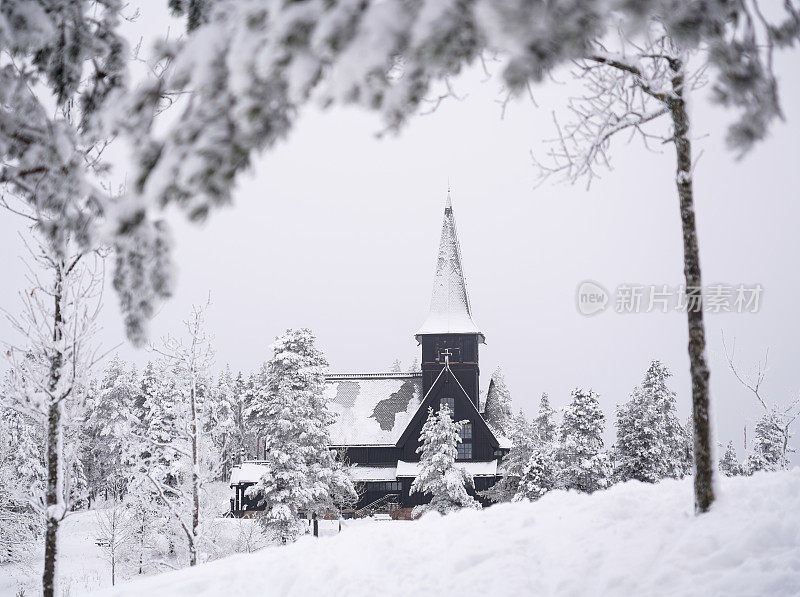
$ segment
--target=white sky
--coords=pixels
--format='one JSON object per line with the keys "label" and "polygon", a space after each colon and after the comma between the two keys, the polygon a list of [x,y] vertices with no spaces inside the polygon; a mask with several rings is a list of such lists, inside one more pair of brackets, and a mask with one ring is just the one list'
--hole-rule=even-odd
{"label": "white sky", "polygon": [[[173,214],[178,276],[175,295],[152,321],[152,338],[178,331],[191,306],[213,296],[208,321],[216,340],[218,366],[250,372],[267,358],[270,341],[289,326],[313,328],[335,372],[387,370],[396,357],[407,364],[420,354],[413,337],[428,310],[446,190],[450,183],[474,318],[488,339],[481,353],[482,386],[497,365],[502,365],[516,405],[533,415],[542,392],[548,392],[555,407],[564,407],[574,386],[591,387],[600,394],[612,439],[614,409],[641,380],[650,360],[659,358],[676,372],[671,385],[678,393],[681,419],[688,417],[690,401],[686,323],[684,313],[580,316],[575,305],[575,289],[584,279],[596,280],[611,290],[623,283],[679,285],[683,280],[681,232],[671,144],[659,155],[620,140],[612,148],[615,169],[590,188],[547,184],[536,190],[529,152],[553,134],[552,110],[564,115],[563,98],[576,88],[566,78],[536,91],[537,109],[528,99],[511,104],[502,120],[497,81],[487,82],[478,68],[454,82],[465,100],[444,102],[435,113],[415,118],[399,135],[376,139],[381,123],[374,115],[356,109],[306,110],[288,141],[261,157],[237,186],[235,207],[215,213],[204,226],[189,225]],[[761,283],[764,288],[762,308],[758,314],[724,314],[707,316],[711,386],[719,441],[735,440],[741,458],[743,425],[750,431],[759,412],[754,399],[731,377],[722,353],[721,333],[737,343],[737,361],[749,372],[769,347],[768,399],[784,403],[799,395],[796,342],[800,331],[795,303],[800,293],[797,270],[800,172],[796,139],[800,136],[800,73],[796,51],[777,60],[786,122],[775,127],[770,138],[740,162],[724,148],[723,135],[730,115],[708,104],[701,90],[692,104],[696,151],[704,151],[695,172],[695,189],[703,276],[706,283]],[[18,220],[6,214],[0,218],[0,307],[16,312],[25,280]],[[101,342],[108,348],[124,340],[115,296],[107,291]],[[148,354],[123,343],[118,352],[142,365]],[[150,19],[131,28],[158,31],[163,19]],[[9,325],[2,321],[0,339],[10,336]]]}

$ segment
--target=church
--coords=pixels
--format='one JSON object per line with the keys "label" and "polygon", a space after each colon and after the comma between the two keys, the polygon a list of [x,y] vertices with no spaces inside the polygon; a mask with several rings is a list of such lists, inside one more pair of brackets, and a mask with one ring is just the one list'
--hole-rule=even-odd
{"label": "church", "polygon": [[[351,466],[360,499],[350,514],[361,515],[379,512],[391,513],[393,517],[408,516],[412,507],[427,502],[430,497],[409,492],[419,466],[420,434],[430,408],[436,410],[443,404],[448,405],[456,420],[467,422],[461,428],[457,464],[473,475],[475,486],[472,495],[489,488],[499,479],[498,464],[510,448],[509,440],[495,433],[484,419],[485,396],[480,392],[479,346],[485,343],[484,335],[473,319],[465,279],[451,200],[448,192],[438,253],[430,311],[415,337],[421,348],[421,371],[408,373],[348,373],[327,375],[324,391],[330,408],[337,416],[330,428],[331,445]],[[231,511],[236,517],[258,509],[257,500],[246,497],[245,490],[257,482],[263,469],[257,461],[248,461],[234,468],[230,480],[232,490]]]}

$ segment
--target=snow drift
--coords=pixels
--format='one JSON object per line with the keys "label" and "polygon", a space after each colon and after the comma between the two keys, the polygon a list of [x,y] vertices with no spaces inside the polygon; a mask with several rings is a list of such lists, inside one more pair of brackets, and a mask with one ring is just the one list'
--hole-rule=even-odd
{"label": "snow drift", "polygon": [[380,522],[353,525],[337,536],[320,539],[305,537],[289,547],[271,547],[255,554],[236,556],[117,587],[100,594],[118,596],[330,595],[353,596],[396,595],[716,595],[800,595],[800,468],[789,472],[761,473],[749,478],[721,479],[720,498],[708,515],[693,516],[691,479],[648,485],[632,481],[592,495],[554,491],[535,503],[502,504],[480,511],[466,510],[444,517],[431,514],[416,522]]}

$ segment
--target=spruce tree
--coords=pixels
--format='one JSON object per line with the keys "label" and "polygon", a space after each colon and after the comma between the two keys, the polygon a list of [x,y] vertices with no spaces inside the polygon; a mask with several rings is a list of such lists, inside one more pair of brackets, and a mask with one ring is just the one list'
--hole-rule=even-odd
{"label": "spruce tree", "polygon": [[435,511],[444,514],[463,508],[480,508],[480,503],[468,494],[467,487],[474,487],[473,477],[464,469],[456,465],[457,445],[461,440],[459,433],[460,426],[467,421],[455,422],[448,407],[444,405],[436,413],[429,407],[429,413],[420,435],[421,445],[416,449],[421,456],[418,474],[411,486],[411,493],[419,492],[431,496],[430,503],[414,507],[412,514],[415,517],[430,511]]}
{"label": "spruce tree", "polygon": [[748,474],[760,471],[774,471],[788,469],[789,463],[786,454],[787,450],[784,429],[782,425],[783,417],[774,407],[771,411],[765,412],[756,424],[752,448],[746,462],[746,467]]}
{"label": "spruce tree", "polygon": [[491,377],[487,394],[486,404],[484,410],[484,417],[487,423],[499,434],[506,436],[511,433],[511,423],[513,416],[511,397],[510,392],[507,387],[503,374],[499,366],[494,372]]}
{"label": "spruce tree", "polygon": [[560,471],[560,482],[564,489],[574,489],[589,493],[608,487],[610,483],[611,466],[608,454],[603,451],[603,436],[605,417],[594,392],[576,388],[572,393],[572,401],[565,409],[560,432],[560,443],[558,455]]}
{"label": "spruce tree", "polygon": [[138,391],[135,375],[117,355],[107,366],[98,387],[91,397],[86,424],[88,438],[91,444],[91,455],[90,481],[93,492],[102,492],[105,497],[109,497],[109,491],[124,490],[124,480],[128,477],[123,456],[135,425],[135,403]]}
{"label": "spruce tree", "polygon": [[524,499],[536,500],[555,487],[556,481],[556,465],[551,452],[546,449],[536,449],[532,455],[524,470],[519,482],[517,491],[513,497],[513,501],[520,501]]}
{"label": "spruce tree", "polygon": [[554,420],[555,411],[550,405],[548,393],[544,392],[541,397],[538,413],[534,423],[539,443],[545,445],[549,445],[555,442],[558,428]]}
{"label": "spruce tree", "polygon": [[[482,494],[493,502],[502,502],[511,501],[517,493],[520,481],[529,462],[535,451],[541,446],[535,425],[529,422],[521,409],[518,414],[513,418],[511,428],[511,438],[512,446],[509,452],[502,460],[500,464],[500,471],[502,478],[496,482],[494,486]],[[551,451],[553,444],[549,444]]]}
{"label": "spruce tree", "polygon": [[264,460],[265,472],[258,483],[248,489],[248,495],[258,498],[265,511],[261,520],[266,529],[284,544],[293,541],[304,529],[298,518],[299,511],[304,510],[313,515],[334,507],[333,498],[344,493],[356,495],[351,481],[328,447],[330,443],[328,427],[334,419],[326,404],[323,392],[327,362],[323,354],[315,347],[315,338],[309,329],[288,330],[272,344],[273,356],[264,366],[250,416],[259,423],[264,439]]}
{"label": "spruce tree", "polygon": [[686,432],[676,417],[676,397],[674,392],[667,387],[666,380],[672,375],[663,364],[656,360],[649,366],[642,384],[634,389],[628,402],[617,408],[617,437],[615,458],[617,478],[622,481],[633,479],[645,482],[656,482],[664,478],[682,478],[686,472],[685,452]]}
{"label": "spruce tree", "polygon": [[721,473],[728,477],[737,476],[742,475],[744,471],[743,467],[739,461],[736,452],[733,441],[729,441],[724,454],[719,463],[719,469]]}

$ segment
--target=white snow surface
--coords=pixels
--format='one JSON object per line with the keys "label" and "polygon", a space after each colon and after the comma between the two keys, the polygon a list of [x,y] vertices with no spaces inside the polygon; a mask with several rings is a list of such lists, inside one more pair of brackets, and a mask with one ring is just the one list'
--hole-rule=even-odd
{"label": "white snow surface", "polygon": [[416,522],[384,522],[351,526],[338,535],[317,539],[305,537],[289,547],[270,547],[254,554],[240,555],[124,585],[99,593],[115,597],[149,595],[169,596],[292,595],[330,595],[336,596],[409,595],[419,596],[520,595],[760,595],[783,596],[800,594],[800,469],[720,480],[720,498],[708,515],[693,516],[691,478],[652,485],[630,482],[591,495],[553,491],[538,501],[497,505],[480,511],[465,510],[443,517],[431,513]]}
{"label": "white snow surface", "polygon": [[[496,476],[498,465],[497,459],[487,462],[457,461],[455,466],[464,470],[474,477],[479,476]],[[421,462],[414,462],[398,461],[397,468],[397,477],[414,477],[418,476]]]}

